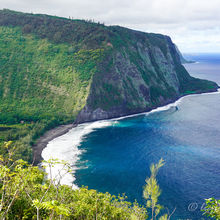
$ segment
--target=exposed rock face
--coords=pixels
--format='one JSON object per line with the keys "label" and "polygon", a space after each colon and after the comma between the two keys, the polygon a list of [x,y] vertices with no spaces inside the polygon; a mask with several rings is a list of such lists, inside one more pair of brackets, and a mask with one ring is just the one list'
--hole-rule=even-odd
{"label": "exposed rock face", "polygon": [[99,67],[99,71],[94,75],[89,96],[88,95],[87,103],[83,110],[78,114],[77,122],[91,121],[116,117],[147,111],[158,106],[166,104],[175,100],[181,96],[190,93],[195,93],[213,91],[217,90],[217,85],[208,81],[196,79],[190,76],[181,63],[179,53],[169,37],[161,35],[150,34],[119,28],[115,28],[115,32],[117,32],[122,36],[126,34],[129,35],[129,42],[125,36],[124,40],[125,44],[113,49],[112,51]]}
{"label": "exposed rock face", "polygon": [[[146,111],[173,101],[179,97],[187,94],[214,91],[219,87],[213,82],[192,78],[181,64],[181,54],[168,36],[157,34],[145,33],[116,26],[107,26],[87,21],[74,20],[45,15],[28,14],[6,10],[0,10],[0,46],[2,55],[0,60],[3,65],[0,74],[0,112],[12,112],[11,118],[8,119],[8,114],[1,119],[20,121],[24,119],[29,120],[41,120],[49,122],[52,118],[60,123],[75,119],[77,123],[116,117]],[[7,111],[4,110],[7,105]]]}
{"label": "exposed rock face", "polygon": [[177,51],[179,55],[181,63],[183,64],[190,63],[195,63],[195,61],[190,60],[186,60],[181,53],[177,46],[175,45]]}

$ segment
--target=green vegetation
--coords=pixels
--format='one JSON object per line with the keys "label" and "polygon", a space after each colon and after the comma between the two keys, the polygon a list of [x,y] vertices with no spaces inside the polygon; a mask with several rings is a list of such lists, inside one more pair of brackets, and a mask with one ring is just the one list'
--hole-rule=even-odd
{"label": "green vegetation", "polygon": [[[151,172],[151,176],[150,177],[146,179],[146,184],[144,188],[143,195],[146,200],[147,200],[147,204],[146,206],[152,210],[151,212],[151,216],[152,220],[156,218],[160,212],[160,211],[162,208],[162,206],[158,204],[158,197],[160,196],[161,192],[161,191],[158,184],[157,183],[156,176],[158,171],[164,164],[163,160],[161,159],[158,164],[154,165],[153,163],[150,168]],[[163,218],[165,218],[165,216],[160,217]],[[167,218],[167,215],[166,216]]]}
{"label": "green vegetation", "polygon": [[[196,79],[190,76],[181,64],[179,56],[175,46],[169,37],[158,34],[148,34],[116,26],[107,27],[102,24],[89,21],[67,19],[54,16],[21,13],[3,9],[5,10],[0,10],[0,149],[0,211],[1,219],[143,219],[147,219],[147,210],[136,203],[132,204],[126,201],[124,196],[113,196],[108,193],[102,193],[84,188],[75,191],[70,187],[60,184],[53,179],[46,180],[46,174],[37,167],[30,165],[32,161],[32,151],[31,147],[45,131],[59,125],[73,122],[81,110],[86,106],[91,112],[99,108],[109,113],[111,117],[144,111],[175,99],[183,95],[201,92],[215,91],[218,85],[209,81]],[[162,160],[157,164],[151,166],[151,176],[146,179],[146,185],[144,189],[144,197],[152,220],[155,220],[163,207],[157,203],[161,192],[156,179],[157,171],[164,165]],[[206,215],[219,218],[219,201],[212,199],[207,201]],[[70,171],[67,164],[63,162],[63,169]],[[51,166],[58,161],[49,161],[47,165]],[[165,214],[160,219],[168,219],[171,217]],[[81,121],[92,120],[83,117]]]}
{"label": "green vegetation", "polygon": [[157,220],[155,219],[164,220],[170,219],[172,215],[175,211],[175,208],[170,215],[166,214],[163,215],[158,218],[157,216],[159,215],[161,211],[164,207],[159,204],[158,203],[158,199],[161,194],[161,191],[157,182],[156,176],[159,170],[164,164],[164,163],[163,159],[159,159],[161,160],[156,164],[152,164],[150,168],[151,174],[151,176],[150,177],[146,179],[146,184],[144,187],[143,195],[147,202],[146,201],[146,205],[147,209],[150,209],[151,216],[151,220]]}
{"label": "green vegetation", "polygon": [[[3,147],[4,143],[4,141],[8,141],[11,140],[16,141],[16,150],[17,148],[16,154],[16,158],[22,158],[27,161],[30,162],[32,162],[32,151],[30,147],[29,148],[30,142],[29,144],[30,139],[29,138],[34,131],[33,126],[33,124],[17,124],[15,125],[0,125],[0,154],[3,154],[4,156],[4,152],[5,152]],[[35,128],[36,129],[37,125]]]}
{"label": "green vegetation", "polygon": [[17,27],[21,27],[24,34],[33,34],[41,39],[48,39],[49,41],[57,44],[62,43],[72,44],[72,51],[77,50],[80,48],[91,48],[89,49],[99,48],[101,44],[109,39],[107,28],[103,24],[97,23],[90,21],[79,20],[75,20],[53,16],[34,14],[22,13],[5,9],[0,11],[0,26]]}
{"label": "green vegetation", "polygon": [[[17,145],[22,146],[19,156],[24,159],[31,161],[32,155],[30,145],[34,143],[37,138],[47,130],[61,124],[73,122],[80,110],[84,107],[88,95],[93,74],[97,71],[97,63],[104,57],[104,49],[86,49],[76,50],[76,45],[70,45],[66,43],[57,43],[51,42],[46,39],[37,39],[39,37],[29,34],[31,30],[27,31],[27,25],[22,29],[20,26],[14,27],[6,26],[0,26],[0,51],[1,55],[0,62],[1,67],[0,74],[0,136],[0,147],[4,141],[10,140],[17,141]],[[10,12],[6,10],[0,13],[0,24],[4,13]]]}
{"label": "green vegetation", "polygon": [[96,63],[102,56],[103,50],[81,50],[75,53],[69,53],[69,46],[64,44],[55,45],[45,40],[38,40],[29,34],[24,36],[19,28],[0,27],[0,46],[1,58],[0,62],[1,66],[1,82],[0,93],[2,101],[0,105],[1,116],[0,120],[4,123],[18,123],[22,120],[26,122],[35,122],[41,120],[48,120],[53,117],[60,121],[73,120],[77,113],[85,104],[85,99],[89,89],[91,77],[96,72]]}
{"label": "green vegetation", "polygon": [[59,125],[73,122],[79,112],[85,105],[90,89],[93,76],[97,71],[98,65],[109,52],[110,47],[106,46],[108,39],[107,28],[101,24],[96,24],[90,21],[84,21],[61,18],[52,16],[27,14],[4,9],[0,11],[0,66],[1,64],[0,76],[0,146],[2,146],[3,142],[9,140],[17,141],[16,145],[20,150],[19,157],[31,162],[32,158],[31,147],[35,142],[37,138],[47,130]]}
{"label": "green vegetation", "polygon": [[205,80],[203,80],[191,77],[182,65],[178,64],[177,63],[176,67],[180,83],[180,91],[182,95],[192,94],[197,93],[208,92],[213,90],[213,82]]}
{"label": "green vegetation", "polygon": [[[64,161],[53,160],[44,161],[44,165],[49,169],[49,175],[50,179],[47,179],[47,175],[43,170],[36,166],[31,165],[23,160],[16,160],[16,149],[11,141],[4,143],[0,157],[0,218],[4,220],[23,219],[68,219],[81,220],[85,219],[90,220],[94,219],[137,220],[143,220],[147,219],[156,220],[169,220],[175,211],[175,208],[171,214],[161,214],[161,210],[165,208],[158,203],[161,191],[156,178],[158,171],[164,164],[163,158],[156,164],[152,164],[150,168],[151,176],[146,179],[146,184],[143,190],[143,196],[146,200],[146,207],[140,206],[137,202],[131,203],[126,200],[126,196],[115,196],[108,193],[100,193],[95,190],[84,187],[75,190],[70,186],[59,184],[64,174],[71,172],[70,166]],[[220,219],[220,201],[211,198],[206,201],[206,206],[204,210],[204,214],[215,219]],[[60,174],[53,176],[52,167],[57,164],[60,166]]]}
{"label": "green vegetation", "polygon": [[217,200],[213,198],[209,198],[211,199],[206,199],[206,206],[204,210],[201,210],[204,212],[204,216],[205,215],[214,219],[215,219],[219,220],[220,218],[220,200]]}
{"label": "green vegetation", "polygon": [[[46,180],[46,174],[37,167],[30,165],[22,160],[13,161],[14,149],[11,142],[5,143],[4,148],[7,153],[0,157],[0,194],[1,198],[0,203],[0,215],[1,219],[66,219],[73,219],[77,220],[88,219],[136,219],[143,220],[147,218],[146,209],[138,205],[136,202],[132,204],[126,201],[125,196],[113,196],[108,193],[100,193],[95,190],[89,190],[84,187],[74,191],[70,186],[60,185],[60,177],[53,177],[49,180]],[[55,160],[52,160],[44,163],[50,168],[55,164],[59,163],[66,172],[70,172],[69,165],[64,162],[59,162]]]}
{"label": "green vegetation", "polygon": [[169,37],[158,34],[150,34],[115,26],[108,27],[102,24],[89,21],[68,19],[45,15],[21,13],[5,9],[0,11],[0,124],[0,149],[4,141],[13,140],[19,150],[18,157],[31,162],[32,158],[31,147],[45,131],[59,125],[74,122],[78,115],[85,106],[89,109],[91,118],[82,117],[79,122],[94,120],[93,113],[96,109],[101,109],[112,117],[145,111],[171,101],[182,95],[200,92],[213,91],[218,87],[215,83],[190,77],[180,62],[179,56],[174,45]]}

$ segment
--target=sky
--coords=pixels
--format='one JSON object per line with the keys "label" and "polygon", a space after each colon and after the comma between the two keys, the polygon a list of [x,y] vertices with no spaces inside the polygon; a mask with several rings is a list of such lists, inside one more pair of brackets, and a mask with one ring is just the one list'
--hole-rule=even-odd
{"label": "sky", "polygon": [[41,13],[65,17],[72,17],[78,19],[90,19],[104,23],[107,25],[119,25],[141,31],[148,32],[159,33],[169,35],[182,52],[185,53],[220,52],[220,0],[0,0],[0,7],[1,9],[5,8],[24,12]]}

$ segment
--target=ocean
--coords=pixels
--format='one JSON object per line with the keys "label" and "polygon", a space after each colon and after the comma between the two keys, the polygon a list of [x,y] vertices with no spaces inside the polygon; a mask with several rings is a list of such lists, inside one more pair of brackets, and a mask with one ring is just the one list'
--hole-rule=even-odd
{"label": "ocean", "polygon": [[[152,163],[157,163],[161,157],[165,160],[165,164],[160,170],[158,174],[158,180],[162,193],[159,199],[159,203],[168,209],[170,213],[175,209],[174,214],[171,219],[200,219],[204,218],[200,210],[204,207],[204,199],[212,197],[220,199],[220,92],[216,93],[186,96],[174,103],[164,107],[159,108],[148,113],[111,120],[107,120],[90,123],[86,123],[74,128],[66,134],[51,141],[41,154],[45,160],[51,157],[67,160],[72,165],[73,173],[68,175],[63,179],[63,183],[69,184],[73,182],[75,187],[84,185],[102,192],[109,192],[116,195],[125,193],[129,201],[137,200],[137,202],[144,205],[145,201],[142,195],[145,180],[150,174],[149,168]],[[220,84],[220,54],[185,54],[186,58],[196,61],[196,63],[185,64],[185,67],[191,75],[200,78],[212,80]],[[56,166],[54,172],[59,168]]]}

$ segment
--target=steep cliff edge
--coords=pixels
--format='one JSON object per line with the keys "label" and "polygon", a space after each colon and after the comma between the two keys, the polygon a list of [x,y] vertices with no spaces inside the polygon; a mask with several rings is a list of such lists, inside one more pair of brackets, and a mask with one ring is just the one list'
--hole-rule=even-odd
{"label": "steep cliff edge", "polygon": [[116,46],[113,42],[111,52],[99,66],[99,71],[94,75],[86,105],[77,117],[77,122],[91,121],[116,117],[147,111],[159,106],[164,105],[173,101],[184,95],[195,93],[200,93],[205,92],[216,91],[218,87],[215,83],[205,80],[198,79],[191,77],[182,65],[178,50],[169,37],[164,35],[145,33],[118,27],[110,27],[109,29],[117,35],[117,39],[120,43]]}
{"label": "steep cliff edge", "polygon": [[170,102],[185,94],[214,91],[218,88],[214,82],[192,78],[181,64],[178,52],[169,37],[158,34],[145,33],[116,26],[107,26],[89,21],[75,20],[45,15],[28,14],[6,10],[0,10],[0,50],[1,54],[0,61],[1,66],[0,75],[0,123],[43,123],[45,127],[49,124],[56,125],[75,120],[78,123],[121,116],[134,113],[143,112]]}
{"label": "steep cliff edge", "polygon": [[175,46],[176,50],[179,55],[181,63],[184,64],[191,63],[195,63],[195,61],[185,59],[180,51],[176,45]]}

